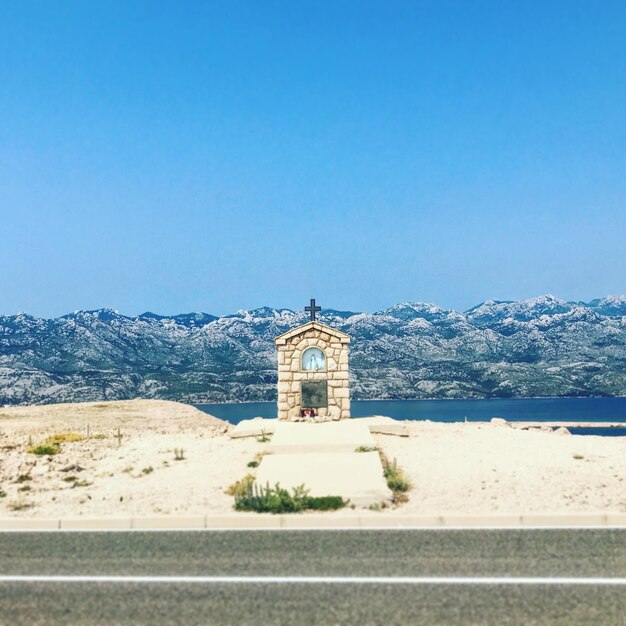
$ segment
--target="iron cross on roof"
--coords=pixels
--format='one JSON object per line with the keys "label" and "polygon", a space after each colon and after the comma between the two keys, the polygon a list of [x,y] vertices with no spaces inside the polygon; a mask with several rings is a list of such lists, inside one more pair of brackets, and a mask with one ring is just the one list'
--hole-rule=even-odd
{"label": "iron cross on roof", "polygon": [[316,313],[320,311],[321,311],[321,307],[317,306],[316,307],[316,303],[315,299],[311,299],[310,301],[310,305],[305,307],[305,312],[310,312],[310,317],[311,321],[315,321],[316,319]]}

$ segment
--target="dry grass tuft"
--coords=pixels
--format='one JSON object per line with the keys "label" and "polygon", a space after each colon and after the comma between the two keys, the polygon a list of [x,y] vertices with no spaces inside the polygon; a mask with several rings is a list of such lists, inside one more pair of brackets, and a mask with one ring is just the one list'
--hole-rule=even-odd
{"label": "dry grass tuft", "polygon": [[22,500],[18,500],[20,501],[15,501],[8,504],[8,508],[12,511],[20,511],[28,509],[33,507],[33,504]]}
{"label": "dry grass tuft", "polygon": [[82,441],[86,438],[84,436],[78,433],[74,432],[67,432],[63,433],[56,433],[50,436],[46,439],[45,443],[59,445],[65,443],[70,443],[75,442]]}
{"label": "dry grass tuft", "polygon": [[237,497],[247,494],[253,483],[255,478],[252,474],[248,474],[242,479],[237,481],[229,486],[225,491],[226,494]]}

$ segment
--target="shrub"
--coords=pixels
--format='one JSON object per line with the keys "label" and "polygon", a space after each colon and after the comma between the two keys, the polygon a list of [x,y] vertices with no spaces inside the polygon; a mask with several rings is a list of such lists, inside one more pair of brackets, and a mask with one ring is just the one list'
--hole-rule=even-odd
{"label": "shrub", "polygon": [[148,466],[148,467],[143,468],[141,472],[142,475],[147,475],[153,472],[154,471],[152,466]]}
{"label": "shrub", "polygon": [[58,454],[60,451],[60,445],[55,443],[53,444],[45,443],[37,446],[33,446],[28,449],[29,452],[39,456],[50,456]]}
{"label": "shrub", "polygon": [[346,506],[347,502],[343,500],[340,496],[326,496],[322,497],[309,497],[307,500],[307,509],[320,511],[337,510]]}
{"label": "shrub", "polygon": [[31,490],[31,486],[27,484],[26,485],[22,485],[22,486],[18,488],[18,492],[24,492],[29,491]]}
{"label": "shrub", "polygon": [[260,488],[254,482],[250,482],[245,492],[241,494],[235,495],[235,510],[247,510],[259,512],[281,513],[288,512],[297,512],[301,511],[305,508],[307,493],[303,486],[295,488],[292,495],[287,490],[280,487],[278,483],[273,489],[268,484],[266,488]]}
{"label": "shrub", "polygon": [[400,472],[394,472],[386,475],[387,483],[390,489],[394,492],[406,492],[410,489],[410,484],[408,480],[404,474]]}
{"label": "shrub", "polygon": [[283,513],[300,512],[304,510],[318,510],[322,511],[333,510],[345,507],[347,502],[338,496],[311,497],[303,485],[293,488],[292,493],[276,484],[272,489],[269,484],[264,488],[256,486],[254,479],[246,481],[245,487],[240,488],[235,495],[235,509],[240,510],[272,513],[274,514]]}
{"label": "shrub", "polygon": [[17,478],[15,482],[19,484],[24,482],[31,481],[32,477],[28,474],[22,474],[17,477]]}
{"label": "shrub", "polygon": [[253,460],[247,464],[247,467],[252,468],[254,468],[258,467],[259,463],[257,461]]}
{"label": "shrub", "polygon": [[7,496],[6,492],[1,489],[0,490],[0,498],[3,498]]}
{"label": "shrub", "polygon": [[355,452],[360,453],[378,451],[378,447],[364,446],[358,446],[360,447],[356,448]]}
{"label": "shrub", "polygon": [[411,485],[410,480],[402,470],[398,468],[396,459],[394,458],[393,463],[390,463],[384,454],[380,453],[381,459],[383,465],[385,478],[388,486],[394,494],[394,502],[404,502],[409,499],[404,494],[410,489]]}

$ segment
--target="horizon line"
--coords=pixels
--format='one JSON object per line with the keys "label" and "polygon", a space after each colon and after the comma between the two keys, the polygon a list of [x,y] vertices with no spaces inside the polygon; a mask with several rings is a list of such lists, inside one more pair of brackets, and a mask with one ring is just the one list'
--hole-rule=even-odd
{"label": "horizon line", "polygon": [[[454,308],[446,308],[432,302],[413,300],[406,300],[373,312],[357,311],[322,307],[320,315],[325,311],[342,314],[361,315],[376,315],[404,305],[409,306],[417,305],[435,307],[445,312],[453,312],[464,314],[485,305],[514,304],[532,304],[537,303],[543,299],[549,299],[565,305],[584,306],[590,306],[596,302],[626,302],[626,295],[614,295],[610,294],[587,301],[581,300],[564,300],[549,293],[525,299],[515,300],[506,299],[500,300],[490,298],[462,311]],[[265,309],[281,312],[308,315],[304,310],[300,311],[286,307],[273,307],[266,304],[258,307],[247,309],[239,309],[235,312],[222,315],[217,315],[204,311],[192,311],[170,314],[161,314],[149,310],[136,314],[129,314],[121,313],[119,309],[108,307],[103,307],[91,309],[77,309],[71,312],[51,317],[34,315],[22,310],[13,314],[0,313],[0,317],[14,317],[25,316],[43,320],[58,320],[81,314],[92,314],[104,312],[110,312],[116,316],[131,319],[136,319],[152,316],[163,319],[172,319],[178,317],[201,315],[213,317],[215,320],[230,317],[234,317],[242,313],[251,313]]]}

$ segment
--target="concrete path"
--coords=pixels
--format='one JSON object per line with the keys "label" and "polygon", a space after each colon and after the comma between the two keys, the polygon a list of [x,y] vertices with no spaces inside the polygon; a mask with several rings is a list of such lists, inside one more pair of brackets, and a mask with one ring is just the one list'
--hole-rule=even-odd
{"label": "concrete path", "polygon": [[267,418],[257,417],[241,421],[230,430],[229,435],[232,438],[259,437],[263,435],[270,435],[274,433],[275,426],[280,422],[275,418]]}
{"label": "concrete path", "polygon": [[318,423],[278,422],[275,426],[274,432],[271,442],[267,444],[266,449],[271,454],[335,453],[354,453],[357,448],[374,448],[376,444],[367,426],[352,420]]}
{"label": "concrete path", "polygon": [[276,421],[272,441],[265,446],[268,454],[264,456],[257,471],[256,484],[259,488],[273,487],[277,484],[290,490],[303,485],[313,497],[340,496],[355,506],[365,506],[387,504],[392,501],[392,493],[386,484],[380,457],[375,449],[376,445],[368,426],[355,420],[344,420],[336,422],[310,423]]}
{"label": "concrete path", "polygon": [[373,416],[358,418],[351,418],[356,422],[367,426],[372,434],[383,434],[408,437],[409,433],[407,424],[408,420],[397,420],[390,417],[376,415],[378,416]]}
{"label": "concrete path", "polygon": [[257,472],[256,484],[263,486],[267,485],[274,486],[277,482],[282,487],[290,490],[304,484],[311,496],[320,497],[331,495],[340,496],[356,506],[366,506],[377,503],[390,502],[392,495],[383,476],[382,468],[378,452],[361,453],[309,453],[296,456],[289,454],[276,454],[265,456]]}

